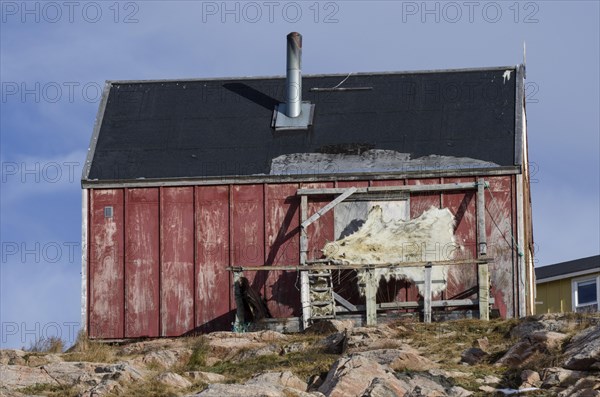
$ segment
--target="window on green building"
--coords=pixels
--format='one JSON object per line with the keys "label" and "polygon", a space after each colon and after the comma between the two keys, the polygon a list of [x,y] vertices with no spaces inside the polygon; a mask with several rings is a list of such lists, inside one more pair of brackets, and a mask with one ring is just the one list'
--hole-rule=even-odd
{"label": "window on green building", "polygon": [[573,280],[573,307],[574,311],[579,312],[598,311],[598,291],[599,287],[598,276],[593,278]]}

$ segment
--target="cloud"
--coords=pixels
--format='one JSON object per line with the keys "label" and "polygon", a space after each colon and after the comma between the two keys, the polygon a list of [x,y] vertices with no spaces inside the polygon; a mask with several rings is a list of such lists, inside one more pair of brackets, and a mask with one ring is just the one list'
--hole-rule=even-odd
{"label": "cloud", "polygon": [[2,263],[0,270],[2,285],[0,292],[0,348],[15,348],[26,347],[37,338],[56,335],[62,337],[67,343],[73,343],[81,321],[77,315],[80,311],[80,280],[78,263],[23,263],[18,260],[7,263]]}
{"label": "cloud", "polygon": [[60,156],[44,157],[36,157],[25,155],[19,155],[12,157],[4,158],[2,162],[2,201],[4,206],[11,207],[24,200],[31,198],[52,199],[52,195],[56,196],[67,191],[80,191],[80,179],[87,152],[83,150],[78,150]]}
{"label": "cloud", "polygon": [[[303,14],[296,23],[285,19],[281,11],[286,2],[281,2],[273,21],[263,18],[253,24],[245,14],[235,23],[233,15],[206,14],[208,4],[222,7],[223,2],[148,2],[119,2],[116,23],[112,2],[100,2],[104,18],[96,24],[82,19],[80,9],[73,23],[63,19],[55,23],[22,21],[19,16],[2,23],[0,39],[0,80],[5,83],[45,84],[77,82],[80,86],[92,82],[102,85],[105,80],[283,75],[285,70],[285,35],[292,30],[302,32],[305,41],[303,67],[305,73],[336,73],[510,65],[522,61],[522,41],[527,41],[528,82],[538,85],[537,103],[528,103],[528,117],[530,158],[538,164],[537,183],[533,184],[534,236],[539,248],[539,264],[549,264],[599,253],[598,223],[599,131],[599,27],[597,2],[570,2],[568,7],[553,2],[535,2],[537,22],[524,21],[535,10],[520,2],[517,15],[512,3],[498,3],[503,13],[497,24],[484,20],[481,4],[475,11],[473,23],[468,20],[469,12],[463,7],[460,20],[450,23],[447,3],[427,3],[427,7],[440,9],[425,15],[422,2],[300,2]],[[1,153],[3,165],[1,186],[2,242],[36,243],[79,241],[81,222],[79,177],[91,135],[99,102],[88,102],[78,90],[74,102],[64,98],[54,104],[45,97],[39,102],[12,98],[0,104]],[[48,266],[37,263],[16,264],[3,262],[0,272],[1,321],[79,321],[79,263],[61,263]],[[138,7],[133,17],[138,23],[123,23],[130,10],[124,7],[130,3]],[[248,7],[246,2],[227,2],[228,7]],[[56,180],[54,164],[60,165],[61,177]],[[419,9],[413,14],[405,7],[416,4]],[[324,20],[334,11],[334,23]],[[325,8],[328,3],[339,9]]]}
{"label": "cloud", "polygon": [[600,208],[597,194],[583,195],[577,189],[565,184],[549,184],[535,186],[532,199],[533,203],[533,215],[534,237],[536,245],[536,266],[542,266],[599,254],[600,250]]}

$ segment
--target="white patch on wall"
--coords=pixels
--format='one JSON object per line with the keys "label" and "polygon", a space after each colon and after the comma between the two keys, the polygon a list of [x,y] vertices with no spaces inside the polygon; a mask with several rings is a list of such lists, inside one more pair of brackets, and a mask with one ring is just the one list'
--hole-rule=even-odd
{"label": "white patch on wall", "polygon": [[[408,206],[406,201],[389,201],[376,204],[365,202],[367,206],[372,205],[364,222],[354,233],[349,235],[342,230],[343,224],[350,225],[352,221],[358,219],[365,206],[350,202],[335,211],[335,235],[342,238],[324,245],[323,252],[328,259],[340,260],[349,264],[382,264],[419,261],[427,262],[452,259],[457,248],[454,236],[455,218],[447,208],[441,209],[432,207],[414,220],[408,220]],[[387,280],[391,278],[408,280],[416,284],[420,293],[424,294],[424,267],[397,267],[392,269],[385,268],[375,269],[374,281],[377,287],[382,276]],[[432,271],[432,294],[437,295],[447,287],[447,266],[433,266]],[[358,271],[359,284],[365,284],[365,275]],[[361,291],[364,295],[364,287]]]}
{"label": "white patch on wall", "polygon": [[506,70],[503,75],[503,82],[505,85],[506,81],[510,81],[511,75],[512,70]]}
{"label": "white patch on wall", "polygon": [[302,153],[289,154],[276,157],[271,161],[270,175],[330,174],[360,172],[400,172],[434,170],[444,170],[495,167],[499,164],[482,160],[463,157],[458,157],[435,155],[430,155],[413,159],[409,153],[402,153],[391,150],[372,149],[359,154]]}
{"label": "white patch on wall", "polygon": [[356,232],[366,221],[369,213],[373,207],[377,205],[381,207],[384,222],[389,222],[393,220],[408,220],[409,216],[409,209],[408,200],[399,199],[392,201],[345,201],[338,204],[334,209],[334,235],[337,241]]}

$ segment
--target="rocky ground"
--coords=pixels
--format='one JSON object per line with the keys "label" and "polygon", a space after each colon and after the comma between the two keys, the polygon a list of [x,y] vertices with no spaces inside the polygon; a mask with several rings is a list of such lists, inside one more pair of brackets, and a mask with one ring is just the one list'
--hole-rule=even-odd
{"label": "rocky ground", "polygon": [[241,333],[219,332],[201,336],[140,341],[118,345],[90,342],[82,338],[67,353],[49,353],[14,350],[0,350],[0,396],[145,396],[251,397],[354,396],[480,396],[518,394],[537,396],[600,396],[600,316],[544,315],[518,320],[496,320],[488,322],[466,320],[429,324],[401,321],[370,328],[353,327],[351,322],[333,321],[319,324],[309,333],[286,335],[270,331]]}

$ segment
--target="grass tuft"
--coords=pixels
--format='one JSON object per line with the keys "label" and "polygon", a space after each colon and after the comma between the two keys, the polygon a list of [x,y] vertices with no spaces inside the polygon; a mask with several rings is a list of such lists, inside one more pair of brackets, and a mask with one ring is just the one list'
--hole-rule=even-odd
{"label": "grass tuft", "polygon": [[175,391],[170,387],[154,379],[146,381],[125,384],[123,388],[116,393],[111,393],[106,396],[108,397],[118,396],[137,397],[177,397],[181,395]]}
{"label": "grass tuft", "polygon": [[302,379],[307,379],[312,375],[328,372],[332,365],[339,357],[339,355],[322,353],[315,351],[309,351],[301,353],[290,353],[286,355],[277,355],[273,354],[260,356],[247,359],[240,362],[222,362],[217,364],[210,368],[210,371],[227,376],[233,383],[242,383],[258,373],[270,371],[290,371]]}
{"label": "grass tuft", "polygon": [[42,395],[48,397],[75,397],[79,396],[79,392],[74,386],[68,385],[58,385],[43,383],[45,384],[37,384],[23,388],[19,389],[19,392],[28,395]]}
{"label": "grass tuft", "polygon": [[192,371],[200,370],[202,368],[206,366],[206,361],[209,351],[210,347],[207,338],[203,336],[198,336],[200,337],[195,337],[190,341],[192,350],[192,353],[185,367],[185,370]]}
{"label": "grass tuft", "polygon": [[115,354],[113,347],[107,344],[100,342],[96,342],[89,339],[83,329],[78,335],[78,337],[74,345],[62,356],[65,361],[101,362],[104,363],[112,363],[116,361]]}
{"label": "grass tuft", "polygon": [[35,353],[62,353],[64,347],[62,339],[52,336],[47,338],[43,337],[37,339],[33,342],[31,342],[29,347],[23,350],[30,352]]}

